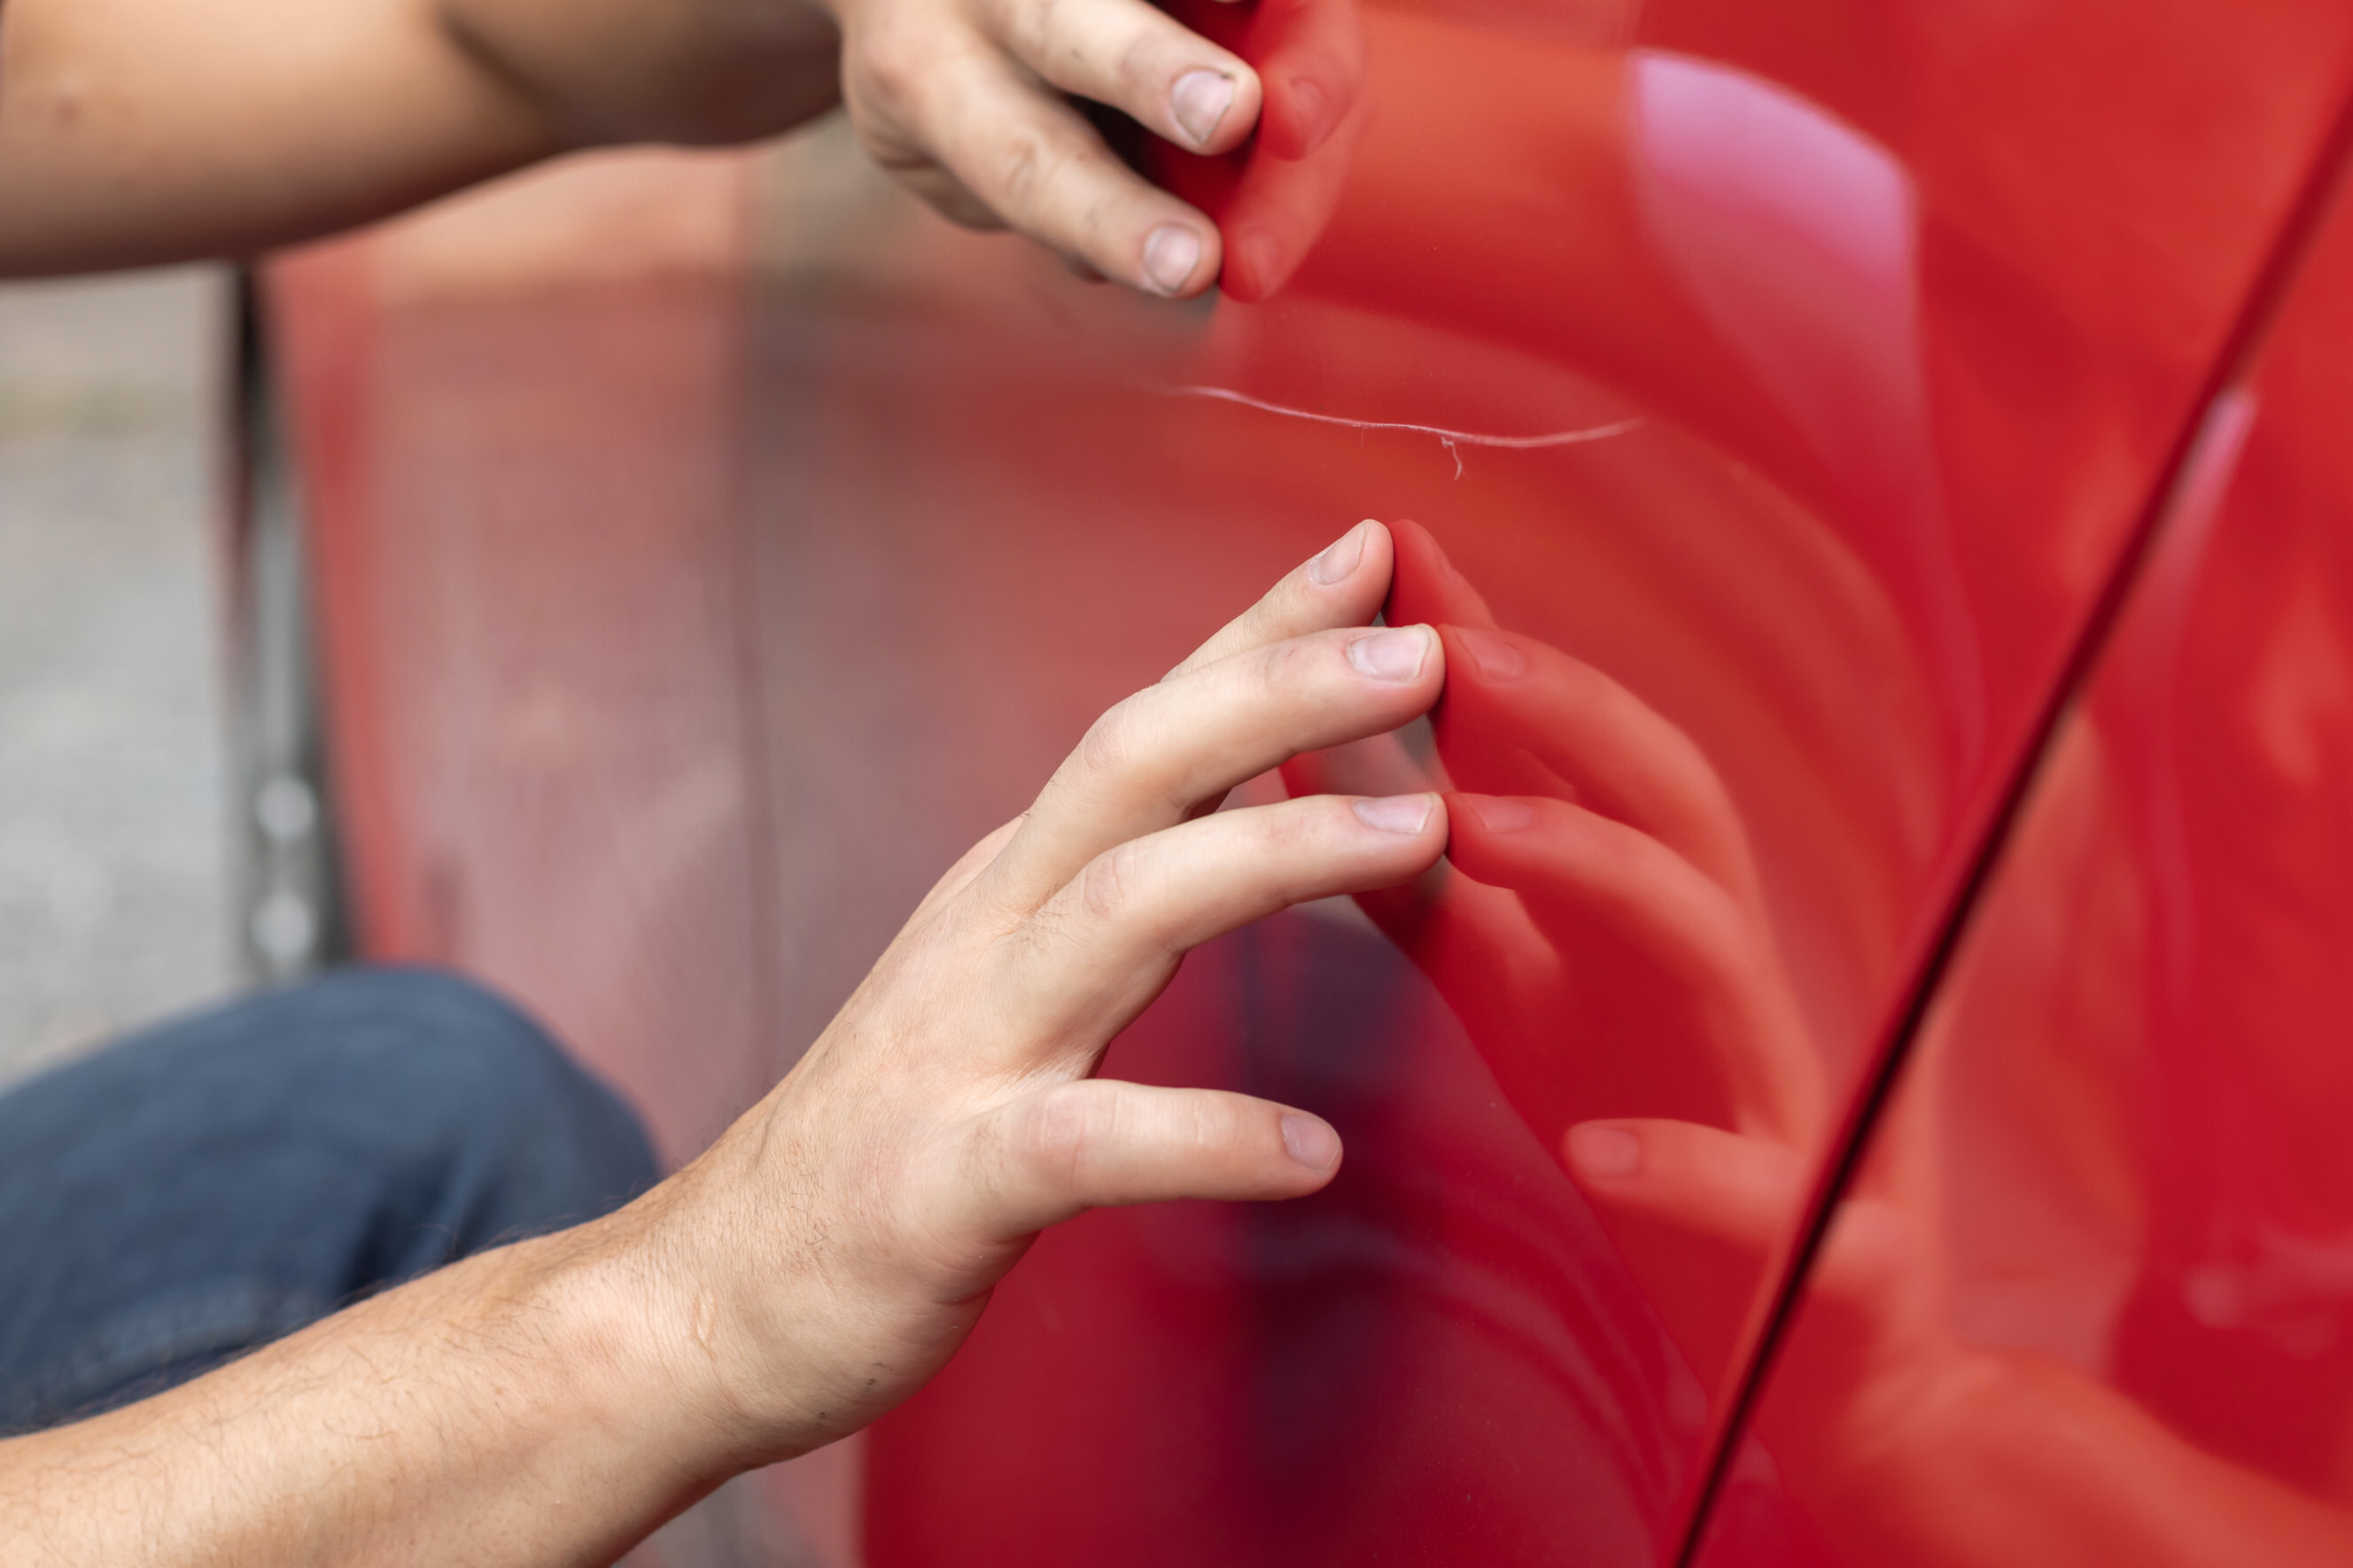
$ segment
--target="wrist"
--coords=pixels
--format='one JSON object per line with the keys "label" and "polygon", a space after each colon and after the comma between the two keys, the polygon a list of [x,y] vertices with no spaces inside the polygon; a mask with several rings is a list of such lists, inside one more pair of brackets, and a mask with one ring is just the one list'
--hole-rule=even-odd
{"label": "wrist", "polygon": [[854,1430],[852,1375],[845,1361],[834,1300],[823,1271],[800,1266],[807,1255],[797,1247],[764,1246],[769,1226],[735,1200],[751,1183],[723,1145],[622,1210],[576,1230],[578,1252],[561,1264],[573,1342],[611,1370],[611,1394],[619,1408],[667,1424],[662,1438],[683,1461],[715,1479],[797,1456]]}
{"label": "wrist", "polygon": [[632,1452],[666,1468],[670,1486],[696,1493],[764,1460],[751,1423],[738,1406],[713,1352],[712,1316],[690,1271],[676,1267],[660,1215],[664,1194],[659,1190],[609,1216],[523,1246],[534,1250],[521,1320],[565,1383],[565,1419],[576,1428],[608,1431]]}
{"label": "wrist", "polygon": [[[728,1472],[792,1458],[854,1433],[923,1384],[953,1352],[977,1315],[986,1294],[944,1304],[876,1252],[875,1238],[890,1228],[873,1210],[828,1202],[824,1174],[783,1156],[812,1141],[772,1103],[752,1111],[698,1161],[599,1226],[599,1286],[639,1302],[648,1386],[660,1388]],[[798,1201],[780,1204],[775,1194],[788,1190]],[[840,1219],[850,1215],[857,1232],[847,1235]]]}

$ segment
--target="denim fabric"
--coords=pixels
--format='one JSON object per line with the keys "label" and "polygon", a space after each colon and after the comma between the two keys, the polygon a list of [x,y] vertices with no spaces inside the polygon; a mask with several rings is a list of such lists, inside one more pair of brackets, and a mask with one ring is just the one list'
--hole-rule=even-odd
{"label": "denim fabric", "polygon": [[418,969],[357,969],[166,1024],[0,1095],[0,1432],[42,1426],[129,1402],[203,1373],[365,1295],[488,1247],[603,1214],[652,1183],[658,1173],[646,1136],[630,1111],[514,1008],[458,977]]}

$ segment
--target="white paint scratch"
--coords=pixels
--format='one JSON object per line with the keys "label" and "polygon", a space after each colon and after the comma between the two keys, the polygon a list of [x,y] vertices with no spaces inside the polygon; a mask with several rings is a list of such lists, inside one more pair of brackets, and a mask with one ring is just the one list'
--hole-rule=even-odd
{"label": "white paint scratch", "polygon": [[1463,470],[1459,446],[1518,450],[1540,449],[1589,443],[1626,434],[1646,423],[1638,416],[1596,426],[1519,436],[1450,429],[1409,422],[1361,420],[1289,406],[1257,398],[1229,388],[1205,385],[1176,385],[1161,389],[1166,395],[1201,397],[1231,403],[1275,415],[1360,430],[1399,431],[1435,437],[1455,461],[1455,478],[1459,479]]}

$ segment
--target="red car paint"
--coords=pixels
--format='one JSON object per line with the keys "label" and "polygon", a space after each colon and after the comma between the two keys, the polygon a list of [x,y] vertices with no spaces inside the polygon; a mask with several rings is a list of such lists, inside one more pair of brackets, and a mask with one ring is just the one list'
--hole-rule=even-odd
{"label": "red car paint", "polygon": [[[1773,1364],[1754,1429],[1822,1536],[1804,1560],[1831,1563],[2007,1562],[2029,1568],[2077,1562],[2324,1563],[2353,1561],[2353,1060],[2345,1035],[2353,953],[2353,469],[2343,434],[2353,383],[2353,210],[2339,196],[2252,361],[2214,401],[2146,567],[2083,696],[2056,736],[1940,1002],[1875,1127]],[[1718,1524],[1699,1561],[1708,1568],[1768,1561],[1739,1531]]]}
{"label": "red car paint", "polygon": [[[1267,127],[1232,160],[1140,154],[1226,227],[1228,291],[1185,306],[1085,288],[1028,249],[951,232],[863,170],[837,130],[751,160],[627,161],[554,175],[280,265],[275,291],[313,510],[340,805],[368,951],[470,965],[532,1000],[690,1153],[788,1064],[954,854],[1018,807],[1086,723],[1359,515],[1403,520],[1393,615],[1446,626],[1451,689],[1432,724],[1302,763],[1256,791],[1428,780],[1458,793],[1451,869],[1425,888],[1293,914],[1203,951],[1109,1060],[1123,1076],[1242,1086],[1324,1111],[1350,1143],[1335,1187],[1300,1205],[1099,1212],[1044,1238],[948,1373],[847,1458],[772,1479],[837,1562],[942,1563],[1930,1562],[2295,1561],[2353,1521],[2353,1379],[2338,983],[2353,676],[2342,639],[2349,303],[2336,232],[2307,247],[2353,73],[2353,16],[2336,5],[1597,5],[1260,3],[1181,9],[1261,64]],[[1642,1215],[1588,1199],[1562,1166],[1564,1130],[1599,1117],[1716,1129],[1721,1200]],[[1852,1205],[1813,1243],[1821,1181]]]}

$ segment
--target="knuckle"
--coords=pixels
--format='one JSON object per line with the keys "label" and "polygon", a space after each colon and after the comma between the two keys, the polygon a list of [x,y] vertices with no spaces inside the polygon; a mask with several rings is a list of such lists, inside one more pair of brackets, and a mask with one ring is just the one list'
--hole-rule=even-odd
{"label": "knuckle", "polygon": [[1278,855],[1317,847],[1326,841],[1330,831],[1351,808],[1338,796],[1320,796],[1299,803],[1299,808],[1264,813],[1260,819],[1263,852]]}
{"label": "knuckle", "polygon": [[1236,849],[1257,868],[1250,875],[1261,890],[1292,901],[1303,895],[1327,860],[1335,839],[1335,815],[1349,808],[1335,796],[1322,802],[1301,802],[1296,807],[1254,813],[1248,838]]}
{"label": "knuckle", "polygon": [[907,128],[924,121],[924,111],[949,90],[956,52],[949,39],[899,21],[872,23],[855,31],[845,45],[842,72],[845,95],[855,116]]}
{"label": "knuckle", "polygon": [[1133,900],[1141,853],[1135,841],[1127,841],[1102,853],[1081,870],[1073,892],[1080,910],[1093,921],[1107,923],[1119,920]]}
{"label": "knuckle", "polygon": [[1112,79],[1126,101],[1140,104],[1153,96],[1162,76],[1166,74],[1163,42],[1155,29],[1140,29],[1120,51],[1112,68]]}
{"label": "knuckle", "polygon": [[1314,680],[1332,654],[1320,639],[1294,638],[1272,645],[1256,663],[1254,674],[1263,695],[1273,696],[1296,690]]}
{"label": "knuckle", "polygon": [[1132,766],[1137,749],[1137,725],[1136,699],[1130,697],[1107,710],[1087,730],[1072,757],[1082,773],[1096,778],[1113,778]]}
{"label": "knuckle", "polygon": [[900,119],[918,90],[923,73],[920,60],[892,34],[884,34],[881,38],[870,37],[853,49],[844,69],[845,97],[862,119]]}
{"label": "knuckle", "polygon": [[1194,1151],[1204,1154],[1249,1152],[1259,1141],[1262,1131],[1261,1119],[1249,1113],[1241,1101],[1225,1095],[1194,1097],[1187,1102],[1189,1142]]}
{"label": "knuckle", "polygon": [[1060,0],[1030,0],[1026,4],[1012,5],[1004,14],[1005,34],[1016,52],[1031,60],[1043,61],[1056,56],[1070,57],[1077,52],[1067,39],[1068,29]]}
{"label": "knuckle", "polygon": [[1039,193],[1051,182],[1058,160],[1047,139],[1033,131],[1024,130],[1014,132],[997,156],[997,180],[1007,202],[1017,210],[1027,210],[1036,204]]}

